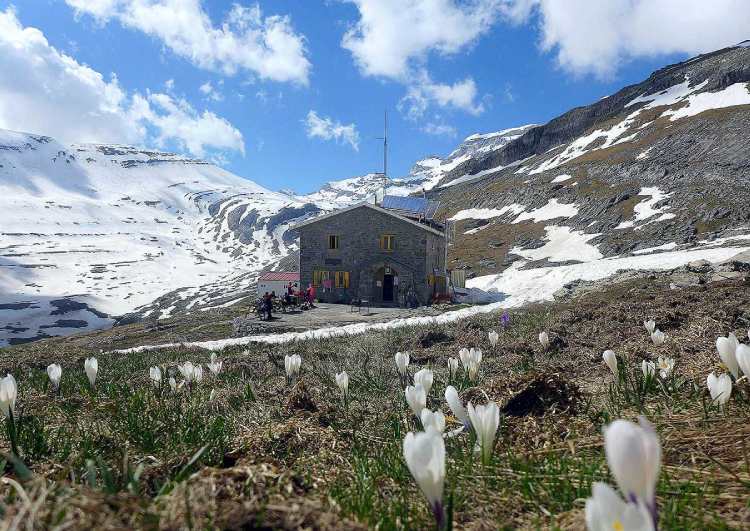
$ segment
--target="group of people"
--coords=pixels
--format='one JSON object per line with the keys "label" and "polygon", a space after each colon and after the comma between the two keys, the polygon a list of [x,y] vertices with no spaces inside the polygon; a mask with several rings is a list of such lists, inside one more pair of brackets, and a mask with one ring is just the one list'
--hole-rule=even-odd
{"label": "group of people", "polygon": [[[297,283],[288,282],[282,301],[282,307],[294,305],[296,303],[301,304],[310,308],[314,308],[313,304],[316,294],[316,290],[314,286],[310,285],[304,290],[300,289]],[[270,320],[273,318],[273,307],[274,301],[278,298],[275,291],[265,293],[259,302],[261,319]]]}

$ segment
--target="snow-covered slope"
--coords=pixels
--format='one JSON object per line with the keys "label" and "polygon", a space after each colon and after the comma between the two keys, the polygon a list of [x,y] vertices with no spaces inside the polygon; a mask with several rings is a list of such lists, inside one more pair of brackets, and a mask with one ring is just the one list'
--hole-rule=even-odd
{"label": "snow-covered slope", "polygon": [[51,138],[0,130],[0,344],[110,325],[112,316],[121,315],[151,301],[162,294],[180,288],[195,296],[202,286],[242,272],[256,272],[287,254],[295,245],[293,238],[285,238],[286,231],[294,219],[319,212],[319,206],[271,191],[210,164],[170,154],[111,145],[62,145]]}
{"label": "snow-covered slope", "polygon": [[462,164],[472,159],[482,157],[502,148],[510,142],[521,136],[527,131],[535,126],[535,123],[496,132],[483,134],[474,134],[466,138],[455,150],[445,157],[432,156],[419,161],[412,167],[408,180],[411,185],[426,190],[431,190],[438,185],[447,186],[454,184],[451,179],[442,182],[450,172]]}

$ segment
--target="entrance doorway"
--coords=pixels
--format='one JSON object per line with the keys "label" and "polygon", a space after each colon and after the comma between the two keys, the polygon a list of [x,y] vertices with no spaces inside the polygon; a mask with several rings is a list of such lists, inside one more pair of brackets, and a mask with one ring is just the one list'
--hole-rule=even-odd
{"label": "entrance doorway", "polygon": [[383,302],[393,302],[394,298],[394,276],[391,274],[385,274],[383,281]]}

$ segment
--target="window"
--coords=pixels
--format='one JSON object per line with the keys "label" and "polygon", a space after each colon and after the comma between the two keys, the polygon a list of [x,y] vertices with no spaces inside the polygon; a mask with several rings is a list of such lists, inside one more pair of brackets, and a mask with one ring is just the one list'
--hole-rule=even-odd
{"label": "window", "polygon": [[336,271],[334,274],[335,284],[334,284],[336,288],[349,288],[349,271]]}
{"label": "window", "polygon": [[328,271],[314,270],[313,273],[313,283],[312,283],[314,287],[320,287],[323,283],[328,277]]}
{"label": "window", "polygon": [[382,235],[380,238],[380,249],[386,251],[390,251],[394,250],[395,246],[395,235]]}
{"label": "window", "polygon": [[328,238],[328,249],[339,249],[339,236],[337,235],[329,235]]}

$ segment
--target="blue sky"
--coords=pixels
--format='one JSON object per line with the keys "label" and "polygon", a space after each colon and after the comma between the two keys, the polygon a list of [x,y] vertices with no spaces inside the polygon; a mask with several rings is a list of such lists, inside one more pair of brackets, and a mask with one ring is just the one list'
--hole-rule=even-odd
{"label": "blue sky", "polygon": [[[664,13],[650,12],[652,28],[642,22],[644,13],[660,2],[614,1],[621,9],[595,8],[584,0],[570,0],[564,10],[546,0],[352,0],[241,1],[219,0],[0,0],[5,36],[0,51],[13,49],[0,82],[0,127],[47,134],[69,141],[112,141],[153,145],[215,160],[230,171],[273,189],[287,188],[309,192],[324,182],[380,170],[383,109],[389,109],[390,176],[405,175],[414,162],[431,154],[446,155],[466,136],[531,123],[543,123],[575,106],[584,105],[647,77],[653,70],[696,53],[743,41],[744,26],[732,22],[748,4],[719,1],[716,14],[702,19],[700,2],[681,3],[679,29],[658,20]],[[286,40],[278,49],[269,43],[275,32]],[[199,20],[210,32],[189,31]],[[223,23],[236,14],[231,26],[219,35]],[[154,7],[175,10],[179,13],[168,17]],[[663,1],[662,10],[668,12],[674,2]],[[174,22],[184,15],[184,25]]]}

